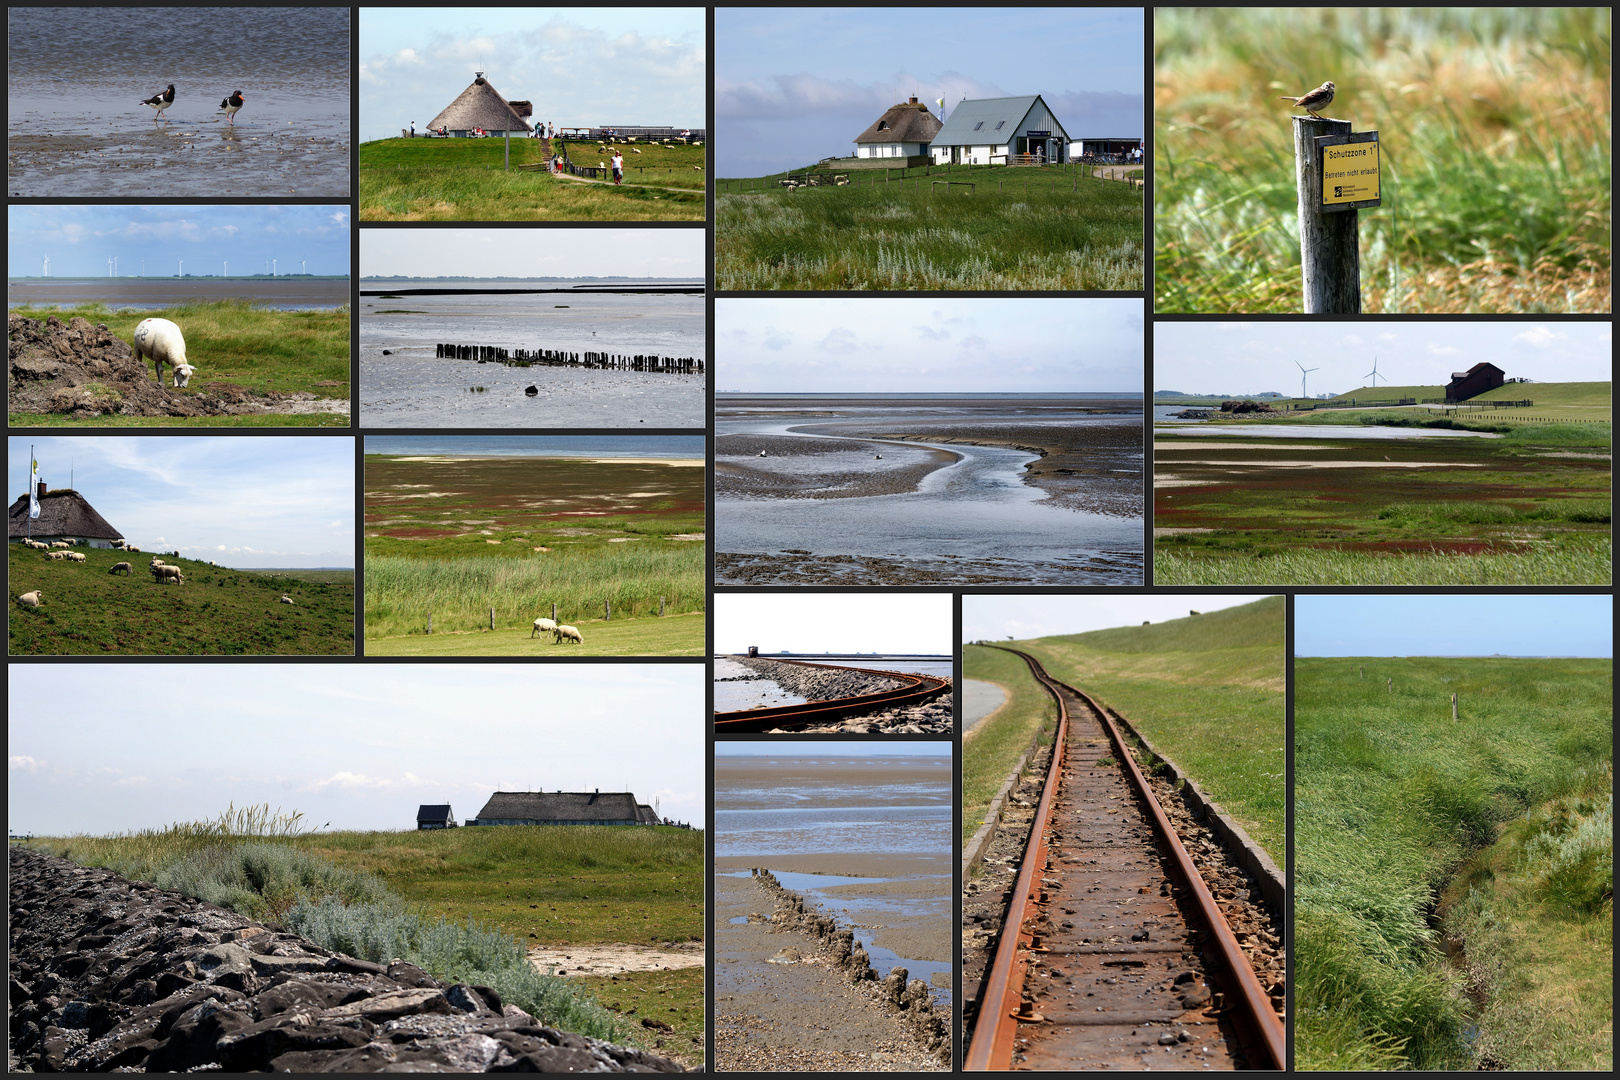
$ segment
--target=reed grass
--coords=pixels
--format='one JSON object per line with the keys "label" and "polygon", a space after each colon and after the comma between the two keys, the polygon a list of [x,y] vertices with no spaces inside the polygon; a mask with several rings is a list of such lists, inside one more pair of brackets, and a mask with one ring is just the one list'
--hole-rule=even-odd
{"label": "reed grass", "polygon": [[1311,584],[1348,585],[1606,585],[1612,581],[1611,541],[1607,538],[1590,542],[1578,540],[1507,554],[1436,554],[1366,555],[1335,550],[1313,549],[1285,550],[1259,557],[1178,554],[1159,548],[1154,555],[1154,585],[1288,585]]}
{"label": "reed grass", "polygon": [[1606,312],[1612,310],[1611,9],[1533,8],[1331,9],[1309,19],[1293,8],[1159,9],[1155,12],[1155,305],[1160,312],[1300,311],[1301,289],[1292,131],[1282,93],[1302,93],[1330,77],[1338,87],[1328,114],[1381,133],[1383,206],[1359,213],[1363,312]]}

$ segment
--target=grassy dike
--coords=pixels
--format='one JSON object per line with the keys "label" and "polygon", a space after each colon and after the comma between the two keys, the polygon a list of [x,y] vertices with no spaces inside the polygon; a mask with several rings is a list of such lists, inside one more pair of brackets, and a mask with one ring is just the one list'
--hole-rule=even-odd
{"label": "grassy dike", "polygon": [[[1612,682],[1610,661],[1482,658],[1298,658],[1295,662],[1295,968],[1296,1065],[1302,1069],[1608,1068],[1611,1034],[1612,831],[1606,802],[1612,771]],[[1459,720],[1451,721],[1450,694],[1459,694]]]}
{"label": "grassy dike", "polygon": [[[134,328],[147,317],[173,320],[184,329],[188,359],[197,367],[186,390],[207,390],[212,383],[229,383],[259,393],[309,392],[318,398],[349,399],[350,309],[284,311],[245,300],[218,300],[175,305],[165,308],[111,308],[100,303],[67,307],[18,307],[13,312],[39,321],[55,315],[65,323],[77,316],[102,324],[127,343],[133,340]],[[103,416],[93,421],[69,420],[54,414],[11,414],[12,425],[124,426],[324,426],[349,427],[348,413],[333,414],[281,414],[187,418]]]}
{"label": "grassy dike", "polygon": [[1027,664],[1020,658],[1002,650],[967,644],[963,652],[963,677],[999,685],[1009,695],[1001,707],[970,733],[965,734],[962,752],[963,800],[962,833],[964,845],[977,830],[994,796],[1023,753],[1039,735],[1043,744],[1049,743],[1055,729],[1057,709],[1050,696],[1030,673]]}
{"label": "grassy dike", "polygon": [[[549,174],[542,141],[531,138],[510,139],[511,169],[507,171],[505,139],[394,138],[362,143],[359,148],[360,219],[364,221],[521,221],[566,220],[578,221],[703,220],[705,216],[705,149],[700,146],[661,146],[637,143],[638,155],[623,143],[627,174],[623,186],[593,184]],[[609,160],[594,143],[570,144],[569,157],[581,166]]]}
{"label": "grassy dike", "polygon": [[[276,921],[326,947],[385,962],[396,955],[414,961],[439,978],[486,984],[549,1024],[601,1038],[637,1043],[693,1065],[701,1062],[704,1019],[703,968],[580,979],[542,975],[525,960],[530,945],[701,941],[704,931],[703,832],[671,828],[543,827],[464,828],[444,831],[301,833],[299,815],[269,815],[266,808],[233,809],[218,819],[115,837],[40,838],[32,846],[86,865],[95,865],[232,908],[250,917]],[[675,1029],[661,1036],[638,1020],[655,1018]]]}
{"label": "grassy dike", "polygon": [[1081,689],[1129,718],[1141,732],[1188,773],[1261,845],[1279,867],[1286,867],[1285,674],[1284,598],[1278,595],[1235,608],[1154,624],[1010,643],[1035,655],[1054,678]]}

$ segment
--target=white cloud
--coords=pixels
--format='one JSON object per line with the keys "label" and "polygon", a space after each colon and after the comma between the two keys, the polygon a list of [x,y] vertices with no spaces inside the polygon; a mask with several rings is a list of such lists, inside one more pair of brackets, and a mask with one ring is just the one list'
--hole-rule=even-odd
{"label": "white cloud", "polygon": [[27,755],[15,755],[8,758],[9,769],[21,770],[31,773],[37,772],[45,763]]}
{"label": "white cloud", "polygon": [[846,328],[839,327],[831,330],[820,343],[820,348],[825,351],[840,354],[845,354],[857,351],[859,347],[857,336],[854,332]]}
{"label": "white cloud", "polygon": [[1427,347],[1428,352],[1437,356],[1453,356],[1460,355],[1461,350],[1452,346],[1439,346],[1431,343]]}
{"label": "white cloud", "polygon": [[1568,337],[1565,333],[1552,330],[1545,326],[1534,326],[1514,336],[1512,340],[1537,349],[1545,349],[1553,347],[1555,343],[1567,341]]}

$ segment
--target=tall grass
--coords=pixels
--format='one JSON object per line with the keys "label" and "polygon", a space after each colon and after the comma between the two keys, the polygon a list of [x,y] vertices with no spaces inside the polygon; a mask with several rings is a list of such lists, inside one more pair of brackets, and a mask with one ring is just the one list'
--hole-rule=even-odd
{"label": "tall grass", "polygon": [[1611,310],[1611,11],[1605,8],[1329,9],[1310,19],[1291,8],[1159,9],[1155,12],[1155,300],[1158,311],[1299,311],[1301,302],[1296,195],[1290,110],[1276,95],[1302,93],[1331,77],[1338,87],[1327,115],[1352,120],[1356,130],[1377,129],[1383,151],[1383,206],[1360,214],[1362,309],[1368,312],[1605,312]]}
{"label": "tall grass", "polygon": [[1066,178],[1051,180],[1036,172],[1026,194],[1015,171],[1003,181],[1011,191],[999,192],[982,178],[974,195],[934,193],[927,178],[910,183],[803,189],[799,192],[718,196],[715,259],[718,287],[726,289],[914,290],[918,289],[1135,291],[1143,288],[1142,196],[1128,185],[1088,180],[1072,192]]}
{"label": "tall grass", "polygon": [[1521,553],[1468,555],[1454,554],[1371,555],[1323,549],[1286,550],[1260,557],[1180,555],[1158,547],[1153,558],[1155,585],[1287,585],[1310,584],[1351,585],[1494,585],[1609,584],[1612,572],[1610,539],[1587,542],[1574,540],[1546,548],[1538,547]]}
{"label": "tall grass", "polygon": [[661,596],[668,614],[705,610],[706,599],[704,545],[692,543],[634,543],[580,547],[547,559],[473,558],[427,559],[370,555],[365,562],[365,626],[368,634],[389,635],[424,631],[431,611],[435,630],[487,628],[490,608],[494,607],[498,626],[525,626],[557,605],[559,620],[565,622],[601,617],[604,601],[611,601],[615,619],[657,615]]}

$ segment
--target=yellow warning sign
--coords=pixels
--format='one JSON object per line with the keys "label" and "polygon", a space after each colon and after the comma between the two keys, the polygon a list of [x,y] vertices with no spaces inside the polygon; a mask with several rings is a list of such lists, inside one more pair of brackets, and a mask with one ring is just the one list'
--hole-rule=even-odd
{"label": "yellow warning sign", "polygon": [[1322,146],[1322,204],[1326,206],[1338,204],[1376,202],[1380,199],[1380,160],[1379,145],[1374,134],[1373,140]]}

